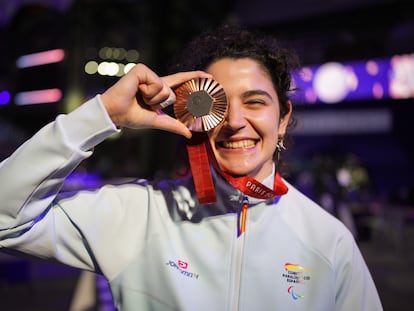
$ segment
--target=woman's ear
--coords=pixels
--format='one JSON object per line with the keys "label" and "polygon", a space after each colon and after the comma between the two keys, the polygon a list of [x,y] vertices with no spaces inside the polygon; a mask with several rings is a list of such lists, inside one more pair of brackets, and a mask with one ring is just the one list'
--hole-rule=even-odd
{"label": "woman's ear", "polygon": [[280,118],[278,132],[278,136],[280,137],[284,137],[287,127],[288,126],[292,111],[292,104],[290,100],[287,103],[288,112],[282,117]]}

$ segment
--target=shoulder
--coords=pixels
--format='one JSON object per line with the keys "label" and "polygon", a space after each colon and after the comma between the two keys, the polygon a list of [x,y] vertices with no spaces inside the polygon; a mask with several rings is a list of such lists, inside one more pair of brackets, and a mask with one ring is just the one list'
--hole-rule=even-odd
{"label": "shoulder", "polygon": [[[314,249],[315,252],[329,257],[333,256],[336,251],[340,248],[353,249],[356,245],[353,235],[341,221],[328,212],[322,207],[302,193],[292,185],[285,181],[289,189],[287,194],[281,197],[279,204],[279,209],[283,220],[304,244]],[[330,258],[329,261],[333,260]]]}
{"label": "shoulder", "polygon": [[291,184],[285,181],[285,182],[288,187],[288,191],[285,195],[281,197],[280,202],[280,207],[282,214],[286,212],[286,216],[289,215],[294,216],[297,221],[303,219],[304,221],[308,220],[309,225],[314,224],[313,221],[317,221],[318,223],[323,222],[328,225],[331,226],[337,230],[342,228],[346,229],[344,225],[339,220],[324,209],[324,208],[301,192]]}

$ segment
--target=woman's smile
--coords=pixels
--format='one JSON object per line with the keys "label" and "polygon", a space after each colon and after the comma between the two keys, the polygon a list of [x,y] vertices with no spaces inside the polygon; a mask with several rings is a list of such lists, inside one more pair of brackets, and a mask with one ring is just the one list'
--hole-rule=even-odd
{"label": "woman's smile", "polygon": [[228,105],[226,116],[222,123],[209,132],[209,139],[218,163],[222,169],[231,174],[239,176],[248,175],[259,180],[263,179],[271,174],[273,167],[273,157],[279,135],[284,135],[288,117],[280,123],[279,101],[270,76],[259,63],[251,59],[243,58],[239,59],[225,58],[212,63],[206,70],[223,86],[226,93]]}
{"label": "woman's smile", "polygon": [[231,141],[227,141],[217,142],[217,144],[220,148],[231,149],[249,149],[255,146],[256,145],[256,141],[251,139],[243,139],[245,140]]}

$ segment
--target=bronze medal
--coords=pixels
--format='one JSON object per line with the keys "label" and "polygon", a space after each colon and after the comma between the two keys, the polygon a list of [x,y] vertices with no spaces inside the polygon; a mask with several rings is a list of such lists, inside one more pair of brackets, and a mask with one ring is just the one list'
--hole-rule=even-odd
{"label": "bronze medal", "polygon": [[227,108],[227,104],[226,95],[221,85],[213,79],[205,78],[198,78],[186,82],[176,90],[176,101],[174,105],[174,113],[176,117],[192,131],[199,132],[207,132],[219,124],[224,118]]}
{"label": "bronze medal", "polygon": [[216,196],[209,163],[209,154],[214,157],[211,152],[207,152],[210,148],[207,132],[217,126],[224,119],[227,109],[227,104],[226,95],[221,85],[213,79],[203,78],[198,78],[186,82],[176,89],[176,101],[174,104],[174,112],[177,119],[187,126],[190,130],[194,132],[192,138],[187,143],[187,150],[189,157],[190,167],[192,172],[196,193],[200,204],[207,204],[216,202]]}

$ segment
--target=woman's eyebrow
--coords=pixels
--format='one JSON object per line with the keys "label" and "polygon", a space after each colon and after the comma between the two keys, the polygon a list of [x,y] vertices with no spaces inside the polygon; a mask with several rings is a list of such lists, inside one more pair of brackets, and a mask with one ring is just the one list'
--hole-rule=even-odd
{"label": "woman's eyebrow", "polygon": [[249,97],[259,95],[268,97],[269,99],[273,101],[274,100],[271,95],[267,92],[263,90],[257,89],[255,90],[251,90],[247,91],[242,94],[242,98],[244,98],[244,99]]}

